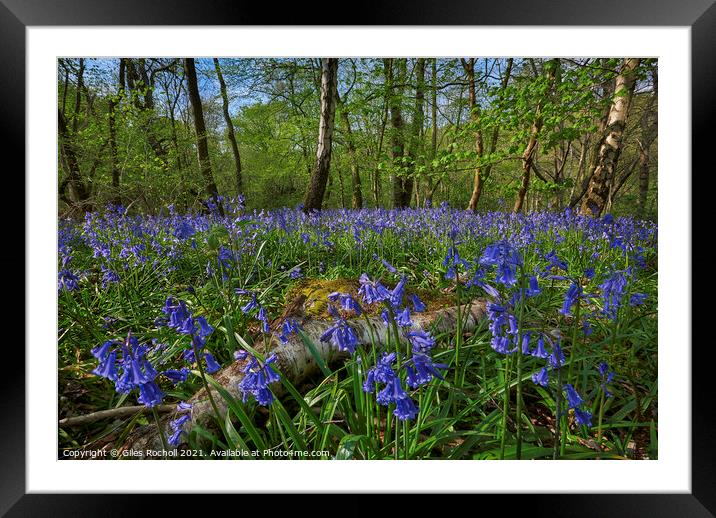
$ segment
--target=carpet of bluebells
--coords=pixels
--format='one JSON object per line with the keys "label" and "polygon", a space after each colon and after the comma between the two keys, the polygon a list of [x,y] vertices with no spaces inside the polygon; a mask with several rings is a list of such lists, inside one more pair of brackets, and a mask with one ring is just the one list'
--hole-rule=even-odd
{"label": "carpet of bluebells", "polygon": [[[59,429],[60,449],[80,449],[121,442],[138,426],[155,426],[162,413],[172,409],[171,434],[160,434],[165,448],[193,448],[208,452],[245,450],[274,451],[329,451],[335,459],[555,459],[657,459],[657,226],[651,222],[607,215],[598,220],[566,212],[520,215],[496,212],[477,214],[451,208],[334,210],[305,214],[300,210],[247,211],[239,200],[223,200],[222,209],[210,203],[205,213],[179,214],[171,207],[159,215],[132,215],[120,206],[89,214],[82,220],[58,222],[59,404],[61,419],[129,405],[144,406],[147,411]],[[356,284],[358,292],[338,291],[328,294],[329,324],[322,336],[309,337],[295,318],[276,319],[285,311],[289,291],[304,282],[343,278]],[[276,355],[292,335],[300,336],[310,350],[319,339],[344,352],[345,361],[328,364],[316,358],[322,374],[295,386],[276,368]],[[235,360],[246,360],[238,399],[221,390],[213,395],[227,398],[228,415],[216,415],[212,426],[189,423],[190,396],[213,382],[212,375]],[[440,333],[412,325],[415,314],[433,310],[437,299],[452,301],[453,307],[483,298],[488,301],[485,319],[470,328],[459,311],[454,331]],[[359,345],[352,323],[371,313],[386,327],[384,344]]]}

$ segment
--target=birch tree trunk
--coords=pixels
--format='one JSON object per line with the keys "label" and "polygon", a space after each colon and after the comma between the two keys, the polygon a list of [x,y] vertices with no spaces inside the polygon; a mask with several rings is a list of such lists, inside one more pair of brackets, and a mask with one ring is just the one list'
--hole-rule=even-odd
{"label": "birch tree trunk", "polygon": [[[267,350],[257,349],[263,354],[272,353],[276,355],[275,370],[296,387],[303,381],[320,372],[313,355],[298,335],[292,333],[286,344],[279,344],[276,338],[272,337]],[[320,341],[320,336],[332,325],[332,321],[307,317],[300,322],[305,335],[311,339],[319,356],[327,364],[347,358],[347,353],[338,351],[331,343]],[[434,334],[454,332],[457,324],[458,307],[450,307],[412,315],[413,330],[433,328]],[[357,318],[348,321],[356,334],[359,347],[374,343],[381,348],[388,344],[388,331],[382,319],[377,317]],[[120,449],[144,450],[148,449],[161,450],[163,446],[155,423],[140,428],[132,432]],[[187,401],[192,404],[191,419],[182,426],[188,432],[194,424],[212,428],[213,410],[205,390],[201,389]],[[244,377],[243,371],[249,359],[234,362],[217,372],[213,377],[234,399],[242,399],[238,385]],[[460,313],[464,331],[473,331],[485,317],[487,301],[483,299],[476,299],[460,307]],[[228,404],[217,390],[211,389],[212,395],[222,419],[226,417]],[[171,434],[169,422],[177,417],[175,412],[162,418],[160,422],[167,436]],[[278,398],[284,394],[281,383],[271,384],[271,389]],[[109,444],[104,448],[120,447]]]}
{"label": "birch tree trunk", "polygon": [[304,211],[317,210],[321,209],[322,204],[330,169],[332,143],[337,94],[337,70],[338,60],[334,58],[321,58],[321,101],[319,131],[315,165],[312,171],[310,183],[304,202]]}
{"label": "birch tree trunk", "polygon": [[580,209],[581,214],[599,217],[604,209],[608,199],[612,183],[614,181],[617,165],[622,148],[622,141],[636,80],[636,70],[639,65],[640,59],[636,58],[629,58],[624,60],[622,69],[615,79],[614,97],[610,109],[607,124],[607,134],[600,144],[596,165],[590,177],[588,188]]}

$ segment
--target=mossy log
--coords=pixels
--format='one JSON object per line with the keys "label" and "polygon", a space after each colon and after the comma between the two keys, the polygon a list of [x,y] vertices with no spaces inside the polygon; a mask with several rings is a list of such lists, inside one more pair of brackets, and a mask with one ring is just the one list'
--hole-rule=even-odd
{"label": "mossy log", "polygon": [[[275,369],[296,387],[321,371],[313,356],[300,337],[293,333],[286,344],[281,344],[276,336],[272,336],[266,347],[257,346],[256,350],[264,354],[276,354]],[[348,357],[329,343],[320,341],[320,336],[333,324],[333,320],[312,317],[303,310],[305,299],[295,301],[291,306],[292,310],[284,314],[275,324],[280,324],[282,319],[290,317],[296,319],[301,325],[304,333],[312,340],[319,355],[326,364]],[[411,315],[414,330],[430,330],[435,334],[454,332],[457,326],[458,308],[453,306]],[[387,329],[379,316],[365,316],[347,320],[357,334],[359,347],[369,345],[374,341],[379,347],[387,343]],[[119,450],[130,449],[135,451],[162,450],[162,445],[155,423],[133,430]],[[182,427],[188,432],[194,424],[215,428],[211,403],[203,387],[187,401],[192,404],[191,418]],[[238,385],[243,378],[247,360],[238,360],[216,372],[214,378],[233,398],[241,399],[241,394]],[[464,331],[473,331],[486,314],[486,299],[476,299],[460,307]],[[212,389],[213,398],[221,414],[225,417],[228,405],[218,391]],[[174,412],[163,417],[161,422],[168,437],[172,432],[169,422],[179,416]],[[283,395],[283,385],[274,382],[270,387],[277,397]],[[182,439],[186,440],[187,434],[182,434]],[[143,458],[134,455],[130,458]],[[104,447],[111,448],[113,444]]]}

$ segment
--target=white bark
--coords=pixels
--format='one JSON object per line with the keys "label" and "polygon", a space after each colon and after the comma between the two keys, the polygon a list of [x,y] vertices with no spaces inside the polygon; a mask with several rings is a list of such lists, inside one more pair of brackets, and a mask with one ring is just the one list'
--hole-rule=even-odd
{"label": "white bark", "polygon": [[[287,379],[295,386],[320,370],[309,349],[305,346],[300,337],[294,334],[290,336],[287,344],[280,344],[275,336],[271,338],[270,353],[276,354],[275,370]],[[431,330],[436,334],[454,331],[457,324],[457,307],[450,307],[411,315],[414,330]],[[301,324],[304,332],[311,338],[320,357],[327,363],[347,357],[347,353],[343,353],[327,342],[321,342],[319,338],[334,323],[329,320],[322,320],[306,317]],[[348,320],[357,334],[359,347],[372,344],[371,331],[377,346],[383,346],[386,342],[387,329],[380,317],[362,317]],[[162,446],[155,424],[140,428],[132,433],[125,442],[121,449],[143,450],[150,449],[161,450]],[[242,398],[237,384],[245,377],[243,373],[247,360],[241,360],[226,366],[217,373],[214,379],[236,399]],[[185,423],[184,429],[188,432],[194,424],[211,425],[213,411],[206,393],[202,388],[188,402],[192,404],[191,419]],[[474,330],[486,314],[486,299],[476,299],[460,308],[464,331]],[[212,389],[212,395],[222,417],[226,416],[227,404],[218,392]],[[166,436],[171,435],[172,431],[168,422],[179,416],[175,412],[162,419]],[[279,382],[270,386],[275,395],[279,398],[283,393],[283,387]],[[183,433],[182,440],[188,435]]]}

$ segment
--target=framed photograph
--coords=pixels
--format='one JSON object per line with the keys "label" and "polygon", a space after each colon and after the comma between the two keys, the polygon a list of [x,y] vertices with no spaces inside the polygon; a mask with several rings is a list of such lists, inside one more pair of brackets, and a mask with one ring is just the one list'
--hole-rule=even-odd
{"label": "framed photograph", "polygon": [[345,26],[290,9],[277,15],[222,2],[200,11],[195,4],[2,2],[0,13],[4,60],[0,78],[6,109],[6,153],[25,157],[27,345],[8,374],[1,510],[19,516],[65,508],[72,515],[126,508],[120,496],[89,497],[86,493],[302,493],[349,492],[532,493],[525,510],[583,514],[711,516],[716,508],[709,408],[705,360],[691,342],[691,164],[704,150],[716,78],[713,56],[716,10],[708,1],[602,7],[591,5],[433,6],[362,9]]}

